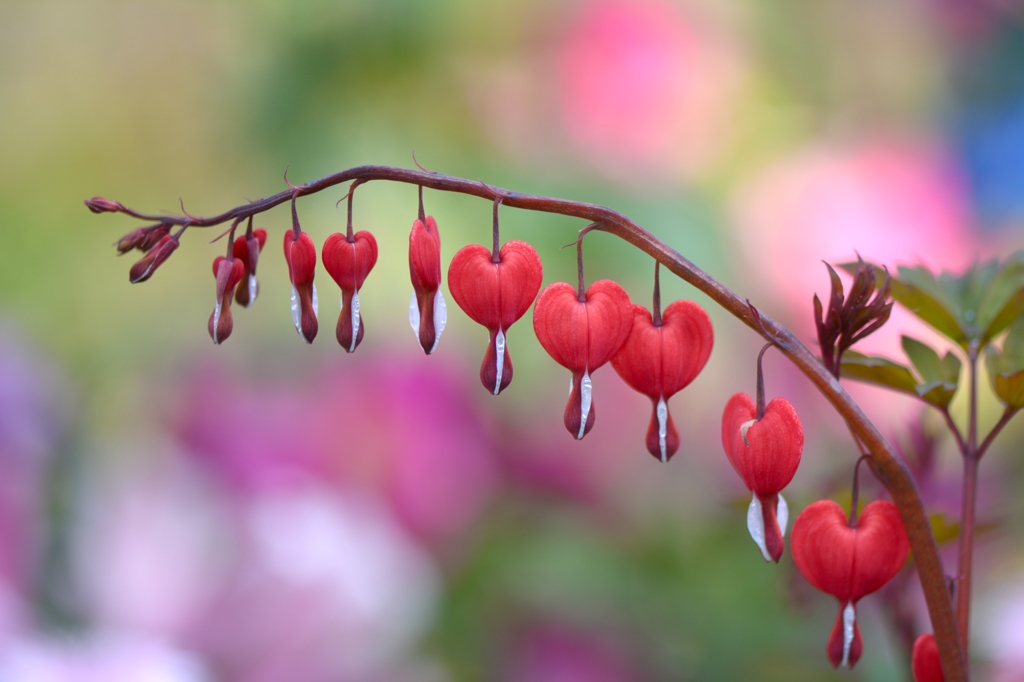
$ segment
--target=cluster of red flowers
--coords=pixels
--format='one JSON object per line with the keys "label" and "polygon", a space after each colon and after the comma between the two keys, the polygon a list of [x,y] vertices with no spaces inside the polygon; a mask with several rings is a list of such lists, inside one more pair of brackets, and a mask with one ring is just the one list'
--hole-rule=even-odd
{"label": "cluster of red flowers", "polygon": [[[653,311],[632,302],[616,282],[602,279],[584,288],[581,235],[578,244],[579,286],[557,281],[540,292],[543,276],[541,259],[531,245],[514,239],[499,246],[498,199],[494,205],[493,248],[475,244],[459,249],[448,268],[448,287],[456,303],[471,319],[488,329],[489,339],[480,370],[481,383],[495,396],[508,387],[514,374],[506,334],[534,303],[533,328],[542,347],[573,376],[563,422],[573,438],[581,439],[595,426],[592,374],[608,362],[633,389],[651,398],[652,414],[644,444],[652,455],[666,463],[680,447],[679,435],[668,409],[667,400],[691,383],[705,366],[713,345],[713,329],[707,313],[693,301],[676,301],[662,311],[656,270]],[[794,563],[811,584],[838,599],[840,610],[828,641],[827,654],[833,665],[853,667],[861,655],[862,642],[854,610],[859,599],[881,588],[903,568],[910,545],[895,504],[878,500],[847,516],[837,503],[824,499],[805,508],[794,522],[792,540]],[[722,444],[731,463],[753,495],[747,514],[748,529],[766,562],[781,560],[789,513],[781,492],[794,477],[801,458],[805,435],[794,407],[782,397],[765,404],[761,360],[758,356],[757,400],[739,392],[727,402],[722,419]],[[413,224],[409,241],[409,264],[413,291],[409,308],[409,321],[425,354],[433,353],[446,324],[447,310],[441,287],[440,237],[435,219],[424,215],[421,196],[419,216]],[[337,342],[349,353],[356,350],[366,331],[360,314],[359,291],[377,260],[377,243],[369,231],[352,232],[350,190],[348,232],[331,234],[322,247],[322,263],[341,290],[341,310],[336,329]],[[215,343],[222,343],[232,332],[231,299],[248,307],[259,293],[255,272],[267,232],[252,228],[251,217],[246,234],[235,239],[227,256],[215,259],[216,303],[208,328]],[[314,278],[317,247],[300,226],[292,197],[293,227],[284,235],[284,251],[292,287],[291,308],[296,331],[310,344],[318,332],[318,304]],[[131,282],[145,281],[178,247],[178,238],[163,224],[135,230],[117,242],[121,253],[138,248],[146,255],[131,268]],[[923,634],[914,650],[914,670],[919,682],[942,680],[934,638]]]}

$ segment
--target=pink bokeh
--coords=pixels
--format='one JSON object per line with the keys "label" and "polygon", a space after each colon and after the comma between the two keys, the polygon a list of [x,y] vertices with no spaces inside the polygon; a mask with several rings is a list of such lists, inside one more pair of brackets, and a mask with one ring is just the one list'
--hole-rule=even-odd
{"label": "pink bokeh", "polygon": [[679,5],[662,0],[602,0],[584,3],[565,31],[557,52],[558,94],[563,121],[569,137],[584,153],[602,162],[602,166],[614,174],[631,169],[690,174],[706,166],[721,146],[727,127],[728,115],[741,71],[735,51],[709,26],[683,14]]}

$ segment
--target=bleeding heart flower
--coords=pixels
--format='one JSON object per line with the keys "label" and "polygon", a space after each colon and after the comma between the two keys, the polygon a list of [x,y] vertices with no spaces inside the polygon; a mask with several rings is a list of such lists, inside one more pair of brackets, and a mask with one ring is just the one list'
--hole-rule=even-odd
{"label": "bleeding heart flower", "polygon": [[440,288],[441,277],[440,238],[435,219],[430,215],[416,220],[412,227],[409,240],[409,260],[411,280],[414,289],[409,306],[409,321],[425,353],[430,355],[435,349],[446,324],[446,305]]}
{"label": "bleeding heart flower", "polygon": [[300,336],[308,343],[312,343],[318,331],[318,324],[317,320],[318,304],[316,289],[313,281],[315,272],[316,256],[315,246],[307,233],[303,232],[286,231],[284,238],[284,252],[289,271],[289,277],[292,284],[291,307],[293,321]]}
{"label": "bleeding heart flower", "polygon": [[633,323],[628,339],[610,361],[616,371],[633,389],[650,397],[653,405],[653,412],[646,438],[647,449],[654,456],[667,463],[679,447],[679,436],[667,407],[667,399],[690,384],[705,366],[713,346],[713,330],[710,319],[702,307],[691,301],[677,301],[668,306],[657,322],[646,308],[640,305],[633,305]]}
{"label": "bleeding heart flower", "polygon": [[795,410],[789,402],[781,398],[774,399],[767,406],[761,419],[757,420],[757,410],[753,400],[748,394],[740,392],[732,396],[725,407],[722,420],[722,440],[725,451],[732,465],[753,495],[747,516],[748,528],[766,561],[778,562],[784,550],[784,536],[788,518],[788,508],[783,497],[779,494],[793,478],[800,462],[804,438],[803,430]]}
{"label": "bleeding heart flower", "polygon": [[233,329],[233,323],[231,311],[231,301],[236,287],[243,278],[244,266],[240,259],[221,257],[216,258],[213,265],[213,272],[216,279],[217,299],[216,305],[208,323],[208,330],[215,344],[219,344],[229,337]]}
{"label": "bleeding heart flower", "polygon": [[158,267],[164,263],[179,246],[178,240],[173,236],[165,234],[144,256],[130,268],[130,282],[134,284],[148,280]]}
{"label": "bleeding heart flower", "polygon": [[627,293],[614,281],[600,280],[591,284],[583,297],[569,283],[557,282],[545,288],[538,298],[534,313],[534,329],[540,343],[555,361],[573,373],[569,400],[564,413],[564,422],[571,435],[580,440],[592,429],[596,416],[593,403],[591,374],[610,360],[628,339],[633,323],[633,310]]}
{"label": "bleeding heart flower", "polygon": [[369,231],[358,231],[349,240],[344,234],[336,233],[329,236],[323,246],[322,257],[324,267],[342,290],[340,315],[336,329],[336,334],[339,344],[348,352],[353,352],[362,340],[364,332],[360,310],[360,305],[358,293],[365,279],[376,263],[378,252],[377,242]]}
{"label": "bleeding heart flower", "polygon": [[448,278],[450,291],[457,304],[472,319],[489,330],[489,343],[480,371],[480,377],[484,386],[496,395],[506,388],[512,380],[513,368],[506,341],[507,331],[529,308],[537,294],[543,279],[541,260],[532,246],[523,241],[513,240],[503,244],[495,259],[486,247],[474,244],[464,247],[456,254],[449,267]]}
{"label": "bleeding heart flower", "polygon": [[237,237],[233,245],[233,257],[243,263],[243,284],[236,289],[235,300],[241,305],[247,308],[251,306],[258,294],[259,289],[256,274],[258,259],[267,238],[266,229],[258,228],[248,234]]}
{"label": "bleeding heart flower", "polygon": [[875,501],[865,507],[858,520],[850,524],[843,509],[832,500],[821,500],[805,508],[795,521],[791,542],[794,561],[805,578],[818,589],[836,597],[840,605],[840,610],[828,641],[827,654],[833,666],[846,665],[851,669],[860,657],[863,645],[856,619],[855,605],[859,599],[881,588],[898,573],[906,561],[910,547],[897,507],[889,501]]}
{"label": "bleeding heart flower", "polygon": [[944,682],[944,677],[941,666],[938,647],[933,634],[927,633],[919,635],[914,644],[912,654],[912,668],[915,682]]}

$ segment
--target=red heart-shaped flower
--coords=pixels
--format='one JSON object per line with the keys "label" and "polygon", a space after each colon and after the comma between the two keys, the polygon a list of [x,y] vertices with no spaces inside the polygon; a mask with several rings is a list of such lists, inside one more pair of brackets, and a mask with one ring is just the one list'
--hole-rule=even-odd
{"label": "red heart-shaped flower", "polygon": [[801,512],[794,524],[791,544],[794,561],[805,578],[818,589],[836,597],[840,604],[840,611],[828,641],[827,654],[834,666],[847,665],[852,668],[862,652],[862,641],[856,621],[855,604],[860,598],[879,589],[895,576],[903,566],[909,553],[909,542],[897,507],[889,501],[875,501],[865,507],[856,525],[851,527],[842,508],[832,500],[822,500],[812,504]]}
{"label": "red heart-shaped flower", "polygon": [[641,305],[633,305],[633,323],[628,339],[610,361],[617,372],[633,389],[650,397],[653,405],[653,412],[646,438],[646,446],[652,455],[666,462],[678,450],[679,436],[667,407],[667,400],[692,382],[706,364],[713,345],[713,330],[710,319],[702,307],[691,301],[676,301],[667,307],[661,317],[661,324],[655,326],[651,312]]}
{"label": "red heart-shaped flower", "polygon": [[364,332],[360,310],[358,292],[377,260],[378,250],[376,240],[369,231],[359,231],[354,234],[351,243],[344,234],[336,233],[330,235],[323,245],[322,260],[326,270],[342,290],[340,315],[336,328],[336,336],[340,345],[348,352],[353,352],[362,340]]}
{"label": "red heart-shaped flower", "polygon": [[774,399],[767,405],[762,419],[756,420],[756,407],[752,398],[745,393],[737,393],[727,402],[722,419],[722,443],[730,462],[753,495],[748,514],[748,528],[766,560],[779,561],[784,549],[784,535],[789,513],[785,501],[779,494],[792,479],[800,463],[804,438],[803,430],[795,410],[789,402],[781,398]]}
{"label": "red heart-shaped flower", "polygon": [[595,416],[592,394],[591,374],[610,360],[628,338],[633,324],[633,311],[628,295],[616,282],[600,279],[586,290],[584,301],[580,301],[576,288],[564,282],[556,282],[545,288],[538,298],[534,313],[534,329],[540,343],[555,361],[573,373],[572,387],[564,415],[565,426],[575,438],[582,439],[593,427]]}
{"label": "red heart-shaped flower", "polygon": [[284,233],[284,252],[289,271],[289,277],[292,284],[291,307],[293,321],[300,336],[308,343],[312,343],[318,331],[317,313],[318,305],[316,290],[313,280],[315,272],[316,256],[315,246],[307,233],[303,232],[296,234],[292,229]]}
{"label": "red heart-shaped flower", "polygon": [[448,274],[449,289],[457,304],[471,319],[487,328],[490,333],[488,348],[480,371],[481,382],[496,395],[510,384],[513,368],[506,341],[506,332],[529,308],[537,294],[543,279],[542,263],[534,248],[523,241],[513,240],[501,246],[496,263],[487,247],[469,244],[457,253],[450,264]]}
{"label": "red heart-shaped flower", "polygon": [[938,647],[934,635],[927,633],[919,636],[915,641],[912,652],[912,668],[915,682],[944,682],[944,676],[941,666]]}

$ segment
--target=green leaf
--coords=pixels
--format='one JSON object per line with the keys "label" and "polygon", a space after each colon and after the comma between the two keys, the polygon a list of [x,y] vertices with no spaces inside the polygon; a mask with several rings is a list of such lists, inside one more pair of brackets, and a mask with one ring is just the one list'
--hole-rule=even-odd
{"label": "green leaf", "polygon": [[1013,323],[1003,343],[1002,353],[1005,364],[1003,372],[1012,372],[1024,369],[1024,317]]}
{"label": "green leaf", "polygon": [[951,351],[947,351],[941,362],[941,366],[942,378],[947,382],[957,384],[959,383],[962,366],[962,363],[958,356]]}
{"label": "green leaf", "polygon": [[997,273],[988,284],[982,300],[979,305],[977,323],[982,331],[981,336],[982,343],[987,343],[1010,325],[1024,313],[1024,251],[1018,251],[1009,257],[1000,265]]}
{"label": "green leaf", "polygon": [[943,370],[942,363],[937,352],[927,345],[904,334],[901,338],[903,349],[920,376],[926,382],[935,382],[943,379]]}
{"label": "green leaf", "polygon": [[997,374],[994,379],[994,390],[999,399],[1008,407],[1015,409],[1019,409],[1024,407],[1024,370],[1009,374]]}
{"label": "green leaf", "polygon": [[915,391],[916,395],[927,402],[943,409],[947,408],[953,397],[957,389],[957,384],[940,381],[932,381],[915,387]]}
{"label": "green leaf", "polygon": [[841,367],[841,374],[847,377],[892,388],[918,397],[916,380],[909,368],[884,358],[866,356],[854,351],[848,351],[843,355]]}
{"label": "green leaf", "polygon": [[965,348],[967,344],[967,336],[957,319],[956,314],[945,303],[924,289],[901,279],[894,279],[892,283],[892,293],[895,300],[932,327]]}

